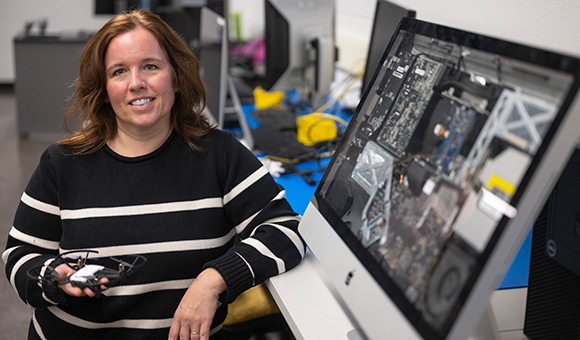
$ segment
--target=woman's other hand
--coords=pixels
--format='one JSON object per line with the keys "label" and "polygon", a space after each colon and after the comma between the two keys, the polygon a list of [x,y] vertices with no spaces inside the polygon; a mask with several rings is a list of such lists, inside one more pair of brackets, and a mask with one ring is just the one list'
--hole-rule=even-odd
{"label": "woman's other hand", "polygon": [[169,340],[186,340],[195,339],[208,340],[212,322],[219,303],[219,295],[226,290],[226,285],[220,273],[213,268],[208,268],[201,273],[190,286],[181,301],[174,315],[174,319],[169,332]]}

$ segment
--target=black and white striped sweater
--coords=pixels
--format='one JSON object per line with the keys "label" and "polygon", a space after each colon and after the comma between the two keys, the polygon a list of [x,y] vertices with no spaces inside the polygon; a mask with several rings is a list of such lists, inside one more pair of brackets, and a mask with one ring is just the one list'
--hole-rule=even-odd
{"label": "black and white striped sweater", "polygon": [[[214,131],[197,143],[206,150],[203,154],[192,151],[181,136],[174,132],[162,146],[151,154],[135,158],[122,157],[106,147],[90,155],[74,156],[66,149],[55,144],[46,150],[23,195],[2,258],[6,265],[7,277],[24,302],[34,308],[30,339],[166,339],[173,315],[185,291],[204,267],[215,267],[226,280],[227,290],[215,316],[212,331],[219,331],[227,313],[226,306],[242,292],[272,276],[282,273],[298,264],[304,253],[305,245],[297,230],[300,216],[293,212],[285,197],[285,191],[277,185],[259,161],[228,132]],[[75,298],[53,294],[28,278],[26,273],[30,268],[49,263],[57,253],[77,249],[94,249],[100,257],[140,254],[147,258],[146,264],[122,285],[105,290],[101,298]]]}

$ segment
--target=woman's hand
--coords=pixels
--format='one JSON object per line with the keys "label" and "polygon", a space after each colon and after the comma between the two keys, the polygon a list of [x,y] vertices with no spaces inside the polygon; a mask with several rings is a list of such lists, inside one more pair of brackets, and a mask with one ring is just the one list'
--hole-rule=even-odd
{"label": "woman's hand", "polygon": [[213,268],[208,268],[199,274],[199,275],[190,286],[181,301],[174,315],[174,319],[169,332],[169,340],[186,340],[195,339],[208,340],[211,326],[219,301],[219,295],[226,290],[226,285],[220,273]]}
{"label": "woman's hand", "polygon": [[[88,287],[82,288],[73,286],[69,283],[65,284],[58,287],[67,294],[72,296],[79,297],[86,296],[93,297],[97,294]],[[66,277],[73,275],[77,271],[65,264],[60,264],[55,270],[61,278]],[[108,282],[108,278],[102,278],[100,283],[104,284]],[[106,287],[102,286],[100,287],[103,289]]]}

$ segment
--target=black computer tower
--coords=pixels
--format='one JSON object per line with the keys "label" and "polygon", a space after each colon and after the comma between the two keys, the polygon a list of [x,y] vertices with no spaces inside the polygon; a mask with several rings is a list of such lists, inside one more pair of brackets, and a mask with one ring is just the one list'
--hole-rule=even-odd
{"label": "black computer tower", "polygon": [[527,301],[524,328],[524,333],[530,340],[549,339],[565,340],[580,339],[580,150],[576,149],[574,153],[543,209],[533,226],[530,266]]}

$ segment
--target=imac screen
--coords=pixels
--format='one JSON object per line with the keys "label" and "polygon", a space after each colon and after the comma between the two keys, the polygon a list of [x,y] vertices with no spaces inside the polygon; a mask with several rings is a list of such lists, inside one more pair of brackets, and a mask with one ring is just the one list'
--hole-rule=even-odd
{"label": "imac screen", "polygon": [[579,63],[577,59],[484,36],[404,17],[384,54],[369,89],[365,94],[313,198],[319,211],[424,339],[440,339],[446,336],[509,221],[518,214],[520,200],[578,90]]}

